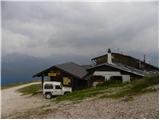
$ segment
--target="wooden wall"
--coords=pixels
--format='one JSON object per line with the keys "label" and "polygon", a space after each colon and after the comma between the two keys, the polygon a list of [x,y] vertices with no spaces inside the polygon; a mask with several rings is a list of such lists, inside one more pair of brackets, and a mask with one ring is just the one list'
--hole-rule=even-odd
{"label": "wooden wall", "polygon": [[[56,69],[55,69],[51,71],[56,73],[58,70],[60,73],[60,74],[56,76],[47,76],[50,77],[50,81],[54,81],[61,82],[63,86],[72,87],[73,90],[86,88],[87,86],[87,81],[83,79],[78,78],[64,71]],[[64,77],[68,77],[66,78],[70,79],[71,82],[67,85],[65,85],[63,79],[64,81]]]}
{"label": "wooden wall", "polygon": [[[116,53],[112,53],[112,62],[115,63],[113,62],[117,63],[115,62],[120,63],[121,63],[125,65],[133,67],[138,69],[151,71],[155,71],[157,70],[158,72],[158,69],[151,65],[147,64],[142,61],[137,60],[139,59],[134,59],[134,58],[129,56],[123,55]],[[105,55],[100,57],[99,57],[95,59],[96,64],[106,63],[107,61],[107,55]]]}

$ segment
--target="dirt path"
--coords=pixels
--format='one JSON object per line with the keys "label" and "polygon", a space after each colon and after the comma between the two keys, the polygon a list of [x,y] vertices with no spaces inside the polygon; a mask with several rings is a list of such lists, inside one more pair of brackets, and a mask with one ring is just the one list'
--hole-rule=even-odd
{"label": "dirt path", "polygon": [[[44,99],[39,99],[36,97],[25,95],[26,96],[21,95],[21,93],[17,92],[17,90],[23,87],[33,84],[39,84],[39,82],[33,82],[35,83],[31,83],[23,85],[18,86],[5,89],[4,88],[1,92],[2,100],[1,98],[2,102],[2,107],[1,109],[2,113],[1,111],[2,118],[6,118],[8,116],[12,114],[14,114],[18,112],[27,111],[25,110],[35,108],[41,106],[46,103]],[[40,95],[39,97],[41,97]]]}

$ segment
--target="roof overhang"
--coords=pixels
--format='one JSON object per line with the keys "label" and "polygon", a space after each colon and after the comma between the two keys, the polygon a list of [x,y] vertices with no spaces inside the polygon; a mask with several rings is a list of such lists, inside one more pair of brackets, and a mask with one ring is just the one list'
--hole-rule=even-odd
{"label": "roof overhang", "polygon": [[[89,71],[93,69],[95,69],[102,66],[107,66],[115,68],[120,70],[123,71],[133,74],[139,76],[143,77],[144,75],[145,74],[141,74],[136,72],[129,69],[128,68],[124,69],[120,67],[115,65],[116,64],[110,64],[106,63],[104,64],[100,64],[88,69],[88,71]],[[127,71],[127,69],[128,69],[128,70]]]}
{"label": "roof overhang", "polygon": [[58,69],[62,71],[75,77],[76,78],[81,79],[85,79],[83,78],[85,77],[81,78],[73,74],[63,70],[63,69],[60,68],[55,65],[56,66],[53,66],[40,72],[35,74],[36,75],[31,76],[34,78],[35,77],[47,76],[47,73],[51,70]]}

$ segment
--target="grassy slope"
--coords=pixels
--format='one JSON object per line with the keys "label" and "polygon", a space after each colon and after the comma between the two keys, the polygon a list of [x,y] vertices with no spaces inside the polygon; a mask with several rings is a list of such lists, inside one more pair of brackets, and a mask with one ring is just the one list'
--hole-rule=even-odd
{"label": "grassy slope", "polygon": [[141,94],[147,92],[151,92],[156,90],[154,89],[145,89],[148,88],[150,86],[156,85],[159,84],[159,76],[147,76],[149,77],[145,77],[142,79],[136,80],[132,82],[125,86],[125,88],[120,90],[119,91],[109,95],[104,95],[100,97],[103,98],[117,98],[127,96],[131,96]]}
{"label": "grassy slope", "polygon": [[75,91],[67,95],[57,97],[56,100],[52,100],[60,102],[58,101],[70,100],[74,101],[75,100],[81,100],[85,98],[94,96],[99,95],[101,95],[100,98],[117,98],[126,96],[130,96],[140,94],[146,92],[151,92],[155,90],[153,89],[146,89],[147,87],[152,86],[158,84],[159,84],[159,77],[157,76],[149,76],[142,79],[136,80],[132,82],[123,84],[121,83],[110,83],[112,82],[102,84],[97,86],[98,87],[92,88],[91,88],[83,90]]}
{"label": "grassy slope", "polygon": [[[147,76],[149,77],[145,77],[142,79],[136,80],[132,82],[123,84],[115,82],[117,83],[108,82],[97,86],[97,87],[74,91],[71,93],[63,96],[59,96],[52,100],[53,101],[60,102],[58,101],[70,100],[68,101],[73,100],[71,101],[86,99],[84,98],[92,97],[97,95],[101,95],[100,98],[117,98],[126,96],[130,96],[140,94],[146,92],[150,92],[155,90],[151,89],[146,89],[147,87],[152,86],[158,84],[159,84],[159,76]],[[37,93],[41,90],[41,84],[34,84],[36,85],[32,85],[19,89],[18,91],[22,93],[24,95],[31,94],[33,95]]]}

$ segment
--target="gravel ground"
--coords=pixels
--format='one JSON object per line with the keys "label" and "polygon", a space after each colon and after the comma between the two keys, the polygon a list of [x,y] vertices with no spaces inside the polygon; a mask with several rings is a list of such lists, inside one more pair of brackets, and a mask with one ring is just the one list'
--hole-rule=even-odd
{"label": "gravel ground", "polygon": [[125,119],[134,118],[142,118],[140,119],[147,118],[159,118],[158,115],[159,115],[158,98],[158,92],[151,92],[153,93],[149,93],[138,96],[136,96],[130,101],[125,101],[124,98],[118,99],[119,100],[108,99],[104,99],[86,100],[80,103],[75,104],[71,105],[61,106],[59,108],[56,112],[48,114],[45,116],[42,117],[44,118],[73,118],[77,119],[80,118],[93,119],[91,118],[98,119],[112,119],[116,118],[118,119],[127,118]]}
{"label": "gravel ground", "polygon": [[128,119],[129,118],[142,118],[140,119],[147,118],[159,118],[159,105],[158,94],[159,96],[158,90],[154,92],[147,93],[130,98],[110,99],[105,98],[107,99],[92,98],[86,99],[80,102],[69,102],[51,103],[48,101],[42,98],[42,96],[33,97],[25,96],[21,96],[19,92],[18,94],[16,91],[17,88],[12,89],[8,91],[12,92],[8,95],[4,94],[7,90],[4,92],[2,89],[2,118],[43,118],[48,119],[61,118],[65,119],[68,118],[72,118],[76,119],[81,118],[87,119],[94,118],[94,119],[99,118],[103,119],[124,118]]}

